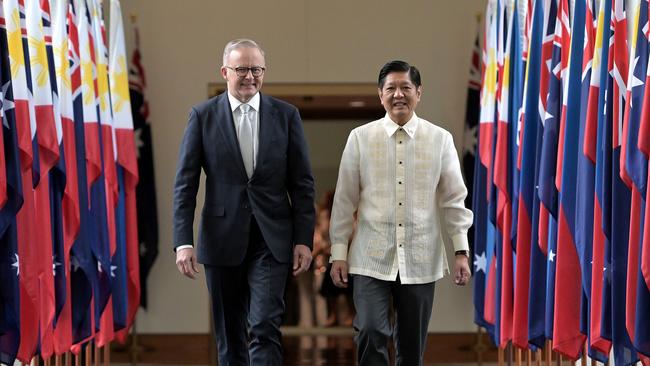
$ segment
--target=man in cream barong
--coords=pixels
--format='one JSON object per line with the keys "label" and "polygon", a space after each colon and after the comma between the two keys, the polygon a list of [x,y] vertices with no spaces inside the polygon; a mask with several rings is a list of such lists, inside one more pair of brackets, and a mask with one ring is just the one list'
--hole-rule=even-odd
{"label": "man in cream barong", "polygon": [[[443,240],[443,230],[452,240],[455,253],[453,268],[454,280],[457,285],[466,285],[470,279],[468,233],[474,215],[464,205],[467,190],[463,181],[458,158],[451,133],[417,116],[415,110],[423,92],[418,69],[402,61],[390,61],[379,72],[378,91],[381,102],[387,113],[385,117],[356,128],[351,132],[342,156],[331,219],[332,264],[331,277],[338,287],[348,287],[348,273],[353,277],[353,296],[357,314],[353,323],[358,332],[356,338],[359,365],[388,365],[388,337],[393,336],[396,352],[396,365],[422,365],[429,320],[432,310],[435,282],[449,273]],[[355,211],[358,216],[357,231],[349,245]],[[394,327],[390,323],[390,309],[394,311]]]}

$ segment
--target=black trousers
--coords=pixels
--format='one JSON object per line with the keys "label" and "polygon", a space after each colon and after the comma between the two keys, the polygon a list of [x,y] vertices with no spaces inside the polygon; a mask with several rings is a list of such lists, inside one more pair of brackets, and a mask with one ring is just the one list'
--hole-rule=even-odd
{"label": "black trousers", "polygon": [[251,223],[249,246],[243,263],[237,266],[205,266],[206,279],[212,302],[212,311],[218,351],[219,366],[242,365],[282,365],[282,352],[280,327],[285,308],[284,293],[290,264],[277,262],[265,242],[256,221],[252,218]]}
{"label": "black trousers", "polygon": [[[407,366],[422,365],[428,330],[428,326],[431,315],[435,288],[435,282],[423,284],[400,284],[399,275],[396,281],[385,281],[362,275],[353,275],[353,299],[357,313],[354,322],[354,326],[357,331],[355,338],[358,350],[357,354],[359,366],[389,366],[388,343],[391,335],[395,344],[397,366]],[[394,327],[390,323],[391,308],[394,312]]]}

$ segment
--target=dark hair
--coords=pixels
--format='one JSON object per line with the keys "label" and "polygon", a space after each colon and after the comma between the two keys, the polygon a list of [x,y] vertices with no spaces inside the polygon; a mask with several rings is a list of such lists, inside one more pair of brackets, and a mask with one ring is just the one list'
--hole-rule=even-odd
{"label": "dark hair", "polygon": [[383,88],[387,75],[392,72],[408,72],[410,79],[416,87],[420,87],[421,83],[420,72],[416,67],[411,65],[404,61],[397,60],[393,60],[385,64],[381,69],[379,73],[378,83],[379,89]]}

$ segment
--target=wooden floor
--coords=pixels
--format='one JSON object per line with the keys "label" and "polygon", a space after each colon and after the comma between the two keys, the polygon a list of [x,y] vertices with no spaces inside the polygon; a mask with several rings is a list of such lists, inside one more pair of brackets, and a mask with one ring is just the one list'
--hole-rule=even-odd
{"label": "wooden floor", "polygon": [[[308,334],[294,334],[290,331],[285,331],[283,336],[284,364],[289,366],[300,365],[332,365],[343,366],[356,364],[356,352],[352,331],[328,333],[314,332]],[[182,336],[141,336],[139,342],[139,353],[136,357],[138,365],[210,365],[210,361],[216,358],[210,339],[204,335],[198,335],[192,336],[184,335]],[[480,358],[484,365],[492,365],[496,360],[496,349],[485,347],[476,347],[475,335],[467,334],[430,334],[427,341],[427,348],[425,354],[425,365],[477,365]],[[118,347],[112,347],[111,360],[113,365],[130,365],[130,356],[128,348]],[[391,359],[393,354],[391,349]]]}

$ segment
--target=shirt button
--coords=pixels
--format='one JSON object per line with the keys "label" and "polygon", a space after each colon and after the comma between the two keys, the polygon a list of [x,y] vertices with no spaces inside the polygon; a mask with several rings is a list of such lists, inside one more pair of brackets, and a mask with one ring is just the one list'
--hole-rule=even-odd
{"label": "shirt button", "polygon": [[403,203],[399,202],[399,205],[402,206],[402,204]]}
{"label": "shirt button", "polygon": [[402,141],[401,140],[397,143],[402,144]]}
{"label": "shirt button", "polygon": [[403,164],[403,162],[401,161],[399,161],[399,164]]}
{"label": "shirt button", "polygon": [[402,247],[404,246],[401,244],[399,244],[400,249]]}
{"label": "shirt button", "polygon": [[402,182],[400,181],[398,181],[398,184],[402,184]]}
{"label": "shirt button", "polygon": [[402,226],[401,222],[399,225],[398,223],[399,227],[403,227]]}

